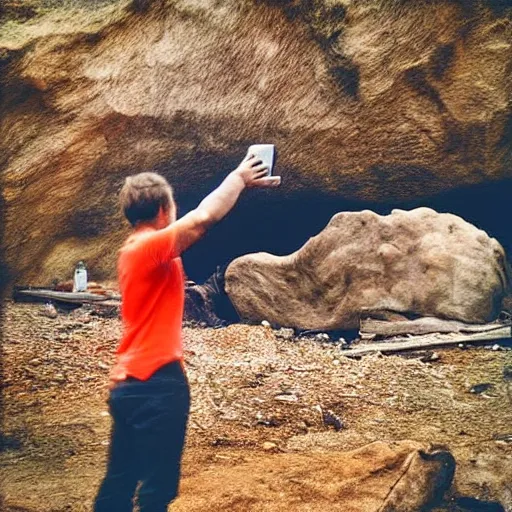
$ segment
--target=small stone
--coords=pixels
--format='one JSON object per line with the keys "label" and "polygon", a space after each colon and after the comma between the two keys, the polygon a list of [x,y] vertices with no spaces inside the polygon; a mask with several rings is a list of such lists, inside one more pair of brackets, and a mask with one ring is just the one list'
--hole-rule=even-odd
{"label": "small stone", "polygon": [[262,446],[265,451],[271,451],[277,449],[277,445],[275,443],[269,442],[264,442]]}
{"label": "small stone", "polygon": [[41,361],[39,359],[35,358],[31,360],[30,359],[29,364],[36,366],[41,364]]}
{"label": "small stone", "polygon": [[334,359],[333,362],[333,364],[337,366],[338,365],[340,365],[340,361],[338,359]]}
{"label": "small stone", "polygon": [[440,358],[440,356],[435,352],[426,352],[425,354],[420,357],[420,361],[425,363],[428,362],[438,361]]}
{"label": "small stone", "polygon": [[342,419],[336,414],[333,411],[329,410],[324,410],[326,411],[322,411],[322,414],[324,425],[328,426],[330,425],[334,426],[335,430],[338,431],[342,430],[344,427],[344,423]]}
{"label": "small stone", "polygon": [[496,442],[500,441],[504,443],[512,443],[512,433],[509,433],[505,434],[495,434],[493,437]]}
{"label": "small stone", "polygon": [[271,328],[271,324],[266,320],[263,320],[261,323],[262,326],[267,328]]}
{"label": "small stone", "polygon": [[56,374],[53,378],[53,380],[57,382],[61,382],[61,383],[66,381],[66,377],[62,374],[58,373],[60,374]]}
{"label": "small stone", "polygon": [[98,367],[105,370],[109,369],[109,366],[106,364],[100,361],[98,364]]}
{"label": "small stone", "polygon": [[463,343],[459,343],[458,346],[458,348],[463,349],[465,348],[465,345]]}
{"label": "small stone", "polygon": [[100,416],[105,417],[109,416],[109,412],[107,411],[102,411],[100,414]]}
{"label": "small stone", "polygon": [[279,395],[275,396],[275,400],[286,402],[296,402],[298,401],[298,397],[296,395],[288,394],[286,395],[282,394],[284,395]]}
{"label": "small stone", "polygon": [[294,330],[291,328],[282,328],[275,332],[276,337],[281,338],[287,340],[293,339],[294,335]]}
{"label": "small stone", "polygon": [[481,383],[475,385],[470,388],[470,393],[476,394],[480,394],[484,392],[493,388],[493,384],[489,383]]}
{"label": "small stone", "polygon": [[49,318],[53,319],[57,318],[58,314],[58,313],[54,305],[50,303],[47,303],[43,308],[41,312],[41,314]]}
{"label": "small stone", "polygon": [[500,345],[496,344],[492,346],[492,351],[499,351],[501,349]]}

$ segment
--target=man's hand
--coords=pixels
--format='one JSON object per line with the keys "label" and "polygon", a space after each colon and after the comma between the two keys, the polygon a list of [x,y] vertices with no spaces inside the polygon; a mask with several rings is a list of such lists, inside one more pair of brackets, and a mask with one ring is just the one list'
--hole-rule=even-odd
{"label": "man's hand", "polygon": [[242,179],[246,188],[261,187],[274,187],[280,185],[281,181],[281,178],[277,176],[268,176],[268,167],[262,164],[262,161],[251,155],[247,155],[232,174],[236,175]]}

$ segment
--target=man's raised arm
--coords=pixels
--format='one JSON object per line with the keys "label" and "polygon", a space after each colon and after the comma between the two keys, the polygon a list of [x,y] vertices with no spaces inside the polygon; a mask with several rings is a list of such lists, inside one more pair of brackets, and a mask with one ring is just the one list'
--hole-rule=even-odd
{"label": "man's raised arm", "polygon": [[237,168],[226,177],[220,186],[211,193],[200,203],[198,207],[170,225],[170,226],[159,231],[157,238],[169,236],[169,242],[173,242],[172,258],[179,256],[202,237],[210,227],[226,216],[235,205],[239,198],[242,191],[246,188],[265,188],[278,186],[281,181],[280,177],[267,176],[267,167],[262,165],[261,161],[249,154]]}

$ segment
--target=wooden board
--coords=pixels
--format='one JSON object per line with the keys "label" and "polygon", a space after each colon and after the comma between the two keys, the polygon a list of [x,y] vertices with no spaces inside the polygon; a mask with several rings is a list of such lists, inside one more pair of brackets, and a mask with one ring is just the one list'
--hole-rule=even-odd
{"label": "wooden board", "polygon": [[408,320],[388,321],[371,318],[361,319],[360,324],[360,332],[362,335],[367,334],[372,334],[386,336],[396,336],[408,334],[417,335],[433,333],[454,333],[452,332],[474,333],[491,331],[502,328],[505,324],[496,322],[484,324],[469,324],[458,321],[441,319],[433,317],[425,317],[414,320]]}
{"label": "wooden board", "polygon": [[341,354],[347,357],[359,357],[369,354],[379,352],[383,354],[389,354],[403,351],[429,349],[443,347],[455,346],[462,343],[472,343],[476,344],[487,343],[491,343],[495,340],[512,339],[512,326],[504,326],[490,331],[471,334],[457,334],[451,337],[440,335],[420,336],[413,338],[404,338],[386,342],[378,343],[371,343],[367,344],[343,351]]}
{"label": "wooden board", "polygon": [[50,300],[77,304],[88,303],[99,303],[107,301],[119,301],[121,296],[113,295],[105,295],[83,292],[64,292],[41,289],[19,289],[15,291],[13,296],[15,300],[29,300],[32,298],[36,300]]}

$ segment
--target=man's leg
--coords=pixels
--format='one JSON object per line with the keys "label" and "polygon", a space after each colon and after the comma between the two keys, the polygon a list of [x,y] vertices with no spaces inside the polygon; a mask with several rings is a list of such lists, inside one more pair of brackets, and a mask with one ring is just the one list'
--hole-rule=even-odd
{"label": "man's leg", "polygon": [[138,465],[137,454],[134,444],[133,430],[124,420],[116,409],[118,404],[113,404],[113,401],[121,400],[121,398],[111,398],[110,407],[113,420],[108,457],[107,470],[95,500],[94,507],[94,512],[132,512],[133,508],[132,500],[138,481]]}
{"label": "man's leg", "polygon": [[138,501],[140,508],[140,512],[165,512],[169,503],[176,498],[178,494],[182,456],[190,404],[190,398],[188,384],[183,375],[174,375],[168,379],[164,379],[159,385],[153,401],[155,412],[154,420],[147,424],[143,432],[138,436],[141,461],[141,484],[138,494]]}

